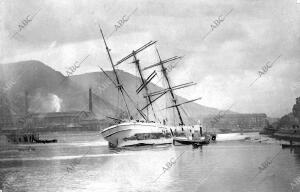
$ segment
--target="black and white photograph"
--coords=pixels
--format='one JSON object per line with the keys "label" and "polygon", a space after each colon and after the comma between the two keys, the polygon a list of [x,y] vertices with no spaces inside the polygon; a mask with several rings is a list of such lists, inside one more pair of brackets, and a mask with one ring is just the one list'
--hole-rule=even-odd
{"label": "black and white photograph", "polygon": [[160,0],[0,0],[0,192],[296,192],[300,191],[300,0]]}

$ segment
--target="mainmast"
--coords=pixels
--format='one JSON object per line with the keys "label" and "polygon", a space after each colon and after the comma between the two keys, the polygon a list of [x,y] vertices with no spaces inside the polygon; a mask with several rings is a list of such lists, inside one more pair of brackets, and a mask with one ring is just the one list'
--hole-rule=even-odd
{"label": "mainmast", "polygon": [[[140,65],[140,60],[136,58],[137,53],[141,52],[142,51],[148,47],[156,43],[156,41],[150,41],[148,43],[136,50],[133,50],[132,53],[128,55],[116,63],[115,66],[116,66],[127,60],[132,57],[133,57],[134,61],[133,62],[135,65],[137,69],[142,83],[138,88],[136,91],[138,93],[143,89],[145,89],[146,95],[146,99],[149,105],[146,106],[152,105],[151,106],[154,116],[156,119],[156,115],[152,104],[153,102],[150,96],[148,95],[149,91],[147,86],[150,82],[156,75],[156,74],[155,70],[147,79],[144,78]],[[149,118],[147,115],[147,120],[148,122]],[[147,110],[148,112],[148,107]]]}
{"label": "mainmast", "polygon": [[124,92],[123,93],[124,89],[124,88],[122,84],[121,84],[117,73],[115,67],[113,63],[112,58],[110,54],[110,49],[108,47],[105,39],[101,28],[100,29],[100,25],[99,27],[100,31],[106,48],[106,50],[108,54],[111,65],[113,69],[113,73],[114,72],[117,83],[116,86],[119,92],[121,92],[122,97],[125,104],[128,116],[131,117],[131,115],[127,104],[125,99]]}
{"label": "mainmast", "polygon": [[[139,73],[141,81],[142,81],[142,85],[145,85],[145,80],[141,71],[141,70],[140,66],[139,61],[136,56],[135,51],[132,52],[134,60],[133,63],[135,63],[137,69]],[[148,88],[149,87],[145,86],[145,90],[147,97],[148,101],[151,105],[152,110],[155,117],[156,119],[156,117],[153,107],[152,103],[151,98],[152,97],[148,96]],[[149,121],[148,112],[148,107],[147,110],[147,121]]]}
{"label": "mainmast", "polygon": [[160,61],[159,64],[160,64],[163,75],[165,77],[168,87],[168,89],[171,91],[169,91],[172,97],[172,100],[177,111],[179,117],[180,123],[179,125],[184,125],[184,124],[179,108],[177,104],[177,101],[174,95],[173,90],[171,87],[168,77],[166,70],[166,68],[165,68],[163,63],[162,62],[160,55],[157,49],[156,48],[157,55],[158,53],[159,61]]}

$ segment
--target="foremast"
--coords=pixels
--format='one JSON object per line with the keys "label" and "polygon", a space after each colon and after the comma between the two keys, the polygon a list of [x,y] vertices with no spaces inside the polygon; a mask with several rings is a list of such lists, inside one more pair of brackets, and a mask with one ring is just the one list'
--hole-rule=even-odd
{"label": "foremast", "polygon": [[[100,26],[99,27],[106,49],[107,53],[109,57],[110,62],[116,79],[116,83],[114,82],[102,68],[100,68],[104,73],[114,84],[118,90],[120,93],[121,91],[122,98],[125,104],[127,113],[131,120],[132,117],[130,113],[128,105],[125,98],[125,94],[132,100],[129,95],[126,91],[121,83],[118,75],[116,71],[115,66],[112,59],[110,52],[111,49],[108,48],[104,35]],[[141,110],[140,110],[136,107],[137,110],[144,119],[147,120],[145,116]]]}

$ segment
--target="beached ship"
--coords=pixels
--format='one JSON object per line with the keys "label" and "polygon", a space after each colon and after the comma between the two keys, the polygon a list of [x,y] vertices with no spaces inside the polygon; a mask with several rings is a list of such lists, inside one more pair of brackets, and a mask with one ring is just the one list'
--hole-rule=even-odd
{"label": "beached ship", "polygon": [[[184,129],[184,123],[179,108],[181,105],[198,100],[199,98],[181,103],[177,103],[177,100],[173,91],[179,89],[195,85],[193,82],[186,83],[172,87],[169,80],[165,63],[167,63],[182,58],[177,56],[164,60],[162,60],[157,49],[156,50],[159,60],[158,62],[142,69],[140,65],[140,60],[137,59],[137,54],[152,45],[156,43],[156,42],[151,41],[138,49],[133,51],[115,64],[114,64],[110,53],[111,49],[109,49],[101,28],[100,30],[115,78],[114,80],[100,67],[101,70],[106,76],[115,86],[122,97],[126,110],[128,119],[111,118],[119,122],[105,129],[101,133],[108,142],[110,147],[119,147],[145,145],[153,145],[172,144],[173,140],[173,131],[177,128],[170,125],[166,125],[165,119],[162,124],[157,117],[154,108],[153,103],[166,94],[170,94],[172,105],[165,108],[165,110],[172,108],[177,110],[179,121],[179,125],[183,131]],[[144,97],[147,103],[143,108],[139,108],[124,88],[121,82],[115,67],[131,58],[132,58],[139,75],[142,84],[136,89],[136,94],[144,93]],[[168,87],[158,91],[150,92],[148,85],[157,74],[155,70],[145,79],[144,76],[143,71],[159,67],[162,73],[164,79]],[[141,118],[138,120],[134,120],[131,114],[127,103],[126,98],[131,102]],[[150,109],[155,120],[150,120],[148,113]],[[143,112],[147,110],[146,114]]]}

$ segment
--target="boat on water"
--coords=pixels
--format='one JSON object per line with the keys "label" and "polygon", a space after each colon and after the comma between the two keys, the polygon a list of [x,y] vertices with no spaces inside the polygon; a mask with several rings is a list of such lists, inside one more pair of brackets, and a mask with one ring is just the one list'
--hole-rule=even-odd
{"label": "boat on water", "polygon": [[300,147],[300,143],[298,142],[293,142],[291,139],[290,142],[288,144],[286,143],[281,144],[282,148],[299,148]]}
{"label": "boat on water", "polygon": [[281,144],[282,148],[300,148],[300,144],[291,144],[293,145],[289,144]]}
{"label": "boat on water", "polygon": [[[175,135],[173,139],[173,144],[175,145],[178,143],[184,145],[195,145],[197,146],[209,144],[211,141],[215,141],[216,139],[216,134],[208,133],[202,133],[202,127],[198,125],[194,126],[192,126],[189,132],[187,131],[182,134],[178,135],[175,132]],[[200,128],[199,129],[199,130],[196,129]]]}
{"label": "boat on water", "polygon": [[175,146],[176,142],[181,144],[188,145],[192,145],[190,144],[197,145],[202,145],[209,144],[210,142],[210,138],[208,137],[203,137],[196,139],[191,139],[184,137],[174,137],[173,139],[173,143]]}
{"label": "boat on water", "polygon": [[[156,42],[151,41],[138,49],[134,50],[128,55],[114,64],[110,53],[111,49],[107,45],[104,35],[100,27],[99,27],[115,78],[113,79],[100,67],[101,70],[112,83],[114,84],[122,98],[127,114],[127,119],[120,119],[112,117],[107,117],[118,121],[114,125],[104,129],[101,133],[105,140],[109,141],[109,146],[114,148],[131,146],[150,145],[154,145],[173,144],[173,130],[177,129],[172,125],[167,125],[166,119],[160,120],[154,109],[154,102],[163,96],[170,94],[172,105],[163,109],[165,110],[173,108],[177,113],[177,117],[179,120],[179,125],[182,130],[186,129],[179,107],[185,104],[201,99],[199,98],[181,103],[178,103],[175,95],[173,91],[179,89],[195,85],[195,83],[191,82],[173,86],[172,87],[167,74],[167,68],[164,64],[182,58],[177,56],[164,60],[162,60],[157,49],[156,50],[159,60],[157,63],[143,68],[140,65],[140,60],[136,58],[138,53],[144,50],[148,47],[156,43]],[[136,89],[136,94],[144,93],[143,97],[146,101],[146,105],[140,109],[133,99],[129,95],[122,84],[115,67],[131,58],[132,58],[139,76],[141,85]],[[143,71],[159,67],[166,84],[167,88],[152,92],[149,91],[148,85],[157,74],[155,70],[145,79]],[[134,120],[126,100],[130,100],[141,119]],[[150,110],[154,119],[150,120],[148,113]],[[146,115],[144,112],[146,109]]]}
{"label": "boat on water", "polygon": [[172,134],[169,127],[156,123],[151,123],[132,121],[128,121],[130,122],[125,122],[120,124],[114,125],[103,130],[102,134],[107,141],[109,141],[109,147],[123,147],[127,146],[146,145],[156,145],[171,144],[173,139]]}

